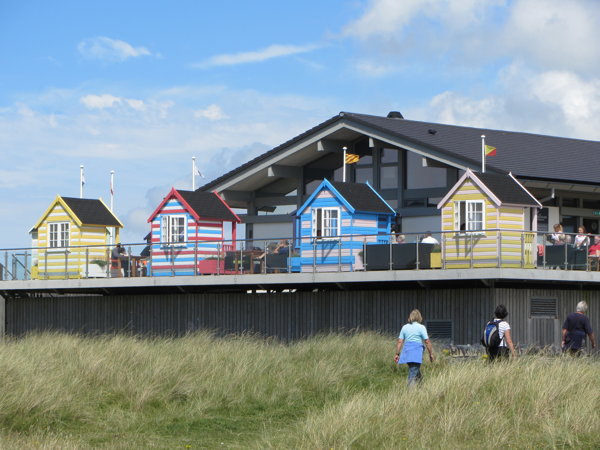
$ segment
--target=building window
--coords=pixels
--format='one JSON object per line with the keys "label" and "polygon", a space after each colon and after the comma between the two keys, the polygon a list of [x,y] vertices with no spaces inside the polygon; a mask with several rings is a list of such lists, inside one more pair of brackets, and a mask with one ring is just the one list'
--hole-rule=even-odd
{"label": "building window", "polygon": [[418,189],[431,188],[446,187],[447,181],[447,168],[427,167],[423,165],[423,157],[408,150],[406,153],[405,182],[406,189]]}
{"label": "building window", "polygon": [[184,244],[187,240],[187,218],[183,215],[167,215],[161,217],[162,225],[161,242],[164,244]]}
{"label": "building window", "polygon": [[480,200],[473,200],[471,201],[458,201],[454,202],[454,229],[457,231],[480,231],[485,229],[484,213],[485,209],[484,201]]}
{"label": "building window", "polygon": [[69,246],[69,222],[63,223],[49,223],[49,248],[63,248]]}
{"label": "building window", "polygon": [[340,235],[341,233],[340,208],[332,207],[325,207],[321,208],[316,208],[312,210],[312,235],[318,239],[330,239]]}

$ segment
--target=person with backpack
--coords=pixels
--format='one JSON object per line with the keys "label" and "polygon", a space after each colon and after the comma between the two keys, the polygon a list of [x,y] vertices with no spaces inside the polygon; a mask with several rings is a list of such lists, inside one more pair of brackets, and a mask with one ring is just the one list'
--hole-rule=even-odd
{"label": "person with backpack", "polygon": [[490,362],[498,359],[508,359],[509,355],[516,357],[516,354],[512,340],[510,324],[505,320],[508,315],[508,312],[505,306],[501,304],[496,307],[494,315],[494,319],[487,323],[483,333],[482,342],[486,350]]}
{"label": "person with backpack", "polygon": [[395,363],[400,364],[407,364],[409,369],[408,376],[408,385],[409,387],[422,379],[420,368],[422,363],[424,348],[428,350],[430,361],[434,361],[433,349],[427,333],[426,327],[420,323],[422,322],[422,315],[418,309],[413,309],[410,314],[407,323],[402,328],[396,346],[396,353],[394,359]]}

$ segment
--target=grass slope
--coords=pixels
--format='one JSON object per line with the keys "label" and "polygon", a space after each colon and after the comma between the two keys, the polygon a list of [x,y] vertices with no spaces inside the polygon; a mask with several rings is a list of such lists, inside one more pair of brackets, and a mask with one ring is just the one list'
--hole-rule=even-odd
{"label": "grass slope", "polygon": [[394,339],[374,334],[320,336],[290,345],[248,337],[216,339],[204,333],[177,339],[141,339],[123,336],[86,338],[55,334],[36,335],[4,343],[0,355],[0,448],[273,448],[477,448],[495,446],[520,447],[600,447],[600,365],[589,359],[529,357],[510,363],[490,366],[479,360],[455,363],[443,357],[436,363],[424,365],[425,381],[418,389],[406,389],[406,368],[393,366]]}

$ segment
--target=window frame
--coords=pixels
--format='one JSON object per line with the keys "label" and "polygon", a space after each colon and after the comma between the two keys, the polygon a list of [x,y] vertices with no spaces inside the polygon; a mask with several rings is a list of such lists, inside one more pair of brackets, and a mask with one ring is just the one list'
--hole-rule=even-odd
{"label": "window frame", "polygon": [[[459,234],[485,234],[486,221],[485,218],[486,205],[485,201],[481,199],[475,200],[458,200],[454,201],[453,222],[455,232]],[[479,205],[481,206],[481,219],[480,221],[470,218],[473,215],[478,213],[478,211],[473,211],[474,208]],[[474,228],[472,224],[481,223],[481,228]],[[461,229],[461,225],[463,216],[464,218],[465,230]]]}
{"label": "window frame", "polygon": [[[185,246],[188,241],[188,219],[186,215],[178,214],[174,214],[170,215],[165,215],[161,216],[161,244],[164,246]],[[179,227],[181,226],[178,222],[183,219],[183,231],[182,236],[183,240],[173,239],[182,235],[179,232]]]}
{"label": "window frame", "polygon": [[[67,248],[70,246],[70,222],[48,222],[48,247],[52,249],[56,249]],[[53,230],[54,227],[57,230]]]}
{"label": "window frame", "polygon": [[[313,238],[317,240],[339,240],[341,233],[341,207],[317,207],[312,209],[312,226],[311,230]],[[337,221],[335,228],[330,224],[325,223],[333,220]],[[337,217],[332,217],[324,213],[331,213],[335,212]],[[325,234],[325,229],[330,233],[334,230],[335,234]]]}

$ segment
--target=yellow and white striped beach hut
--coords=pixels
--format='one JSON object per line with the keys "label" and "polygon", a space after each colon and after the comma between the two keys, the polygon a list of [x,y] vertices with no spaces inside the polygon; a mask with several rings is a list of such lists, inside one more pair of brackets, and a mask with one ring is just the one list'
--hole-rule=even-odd
{"label": "yellow and white striped beach hut", "polygon": [[105,268],[109,261],[110,245],[119,242],[119,230],[124,226],[101,199],[86,199],[57,196],[30,231],[33,249],[31,274],[33,279],[52,279],[81,278],[86,276],[105,276],[106,272]]}
{"label": "yellow and white striped beach hut", "polygon": [[542,206],[511,173],[505,175],[485,173],[476,173],[468,169],[443,199],[439,202],[438,207],[441,211],[442,247],[442,257],[447,268],[507,267],[518,268],[535,266],[537,254],[536,238],[537,224],[537,212]]}

